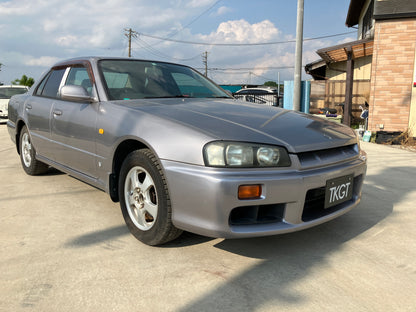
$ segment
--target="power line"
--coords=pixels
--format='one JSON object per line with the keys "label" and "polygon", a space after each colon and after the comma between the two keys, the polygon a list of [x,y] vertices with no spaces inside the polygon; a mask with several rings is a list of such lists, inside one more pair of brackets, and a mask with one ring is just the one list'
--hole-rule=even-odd
{"label": "power line", "polygon": [[275,79],[267,77],[260,75],[258,75],[252,72],[250,72],[251,74],[257,77],[262,78],[268,81],[274,81]]}
{"label": "power line", "polygon": [[[209,70],[216,71],[246,71],[261,70],[265,70],[284,69],[291,69],[295,67],[293,66],[284,66],[276,67],[270,66],[272,67],[260,67],[242,68],[209,68]],[[203,70],[205,68],[196,68],[199,70]]]}
{"label": "power line", "polygon": [[187,24],[179,29],[174,33],[168,37],[169,39],[173,37],[184,29],[188,27],[195,22],[202,16],[209,11],[218,4],[221,0],[217,0],[216,2],[212,4],[212,5],[197,16],[193,19]]}
{"label": "power line", "polygon": [[200,57],[200,53],[192,57],[188,58],[178,58],[165,54],[162,52],[156,49],[143,40],[139,38],[134,38],[135,40],[134,44],[135,43],[137,44],[151,54],[162,58],[172,60],[185,62],[183,61],[190,61],[196,59]]}
{"label": "power line", "polygon": [[[161,37],[147,34],[139,33],[139,36],[148,37],[154,39],[178,43],[196,45],[219,46],[234,46],[232,47],[241,46],[253,46],[272,45],[292,43],[296,43],[296,39],[289,40],[285,41],[265,42],[259,43],[215,43],[199,42],[193,41],[179,40],[168,38]],[[303,39],[304,42],[307,41],[317,40],[322,39],[340,36],[356,33],[357,32],[346,32],[342,33],[317,37]]]}
{"label": "power line", "polygon": [[[182,26],[177,30],[171,34],[166,38],[164,39],[170,39],[177,35],[177,34],[185,29],[195,22],[202,16],[209,11],[218,4],[218,3],[223,0],[218,0],[202,12],[197,16],[190,21],[189,23],[184,26]],[[165,40],[163,40],[148,46],[155,46],[160,44],[160,43]]]}

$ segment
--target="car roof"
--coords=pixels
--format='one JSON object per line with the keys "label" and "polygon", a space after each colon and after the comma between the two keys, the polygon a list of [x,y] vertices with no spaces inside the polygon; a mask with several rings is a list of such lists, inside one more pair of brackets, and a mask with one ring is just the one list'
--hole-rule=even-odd
{"label": "car roof", "polygon": [[58,62],[53,65],[52,67],[56,67],[65,66],[73,64],[78,64],[86,62],[95,63],[96,63],[101,60],[117,60],[136,61],[151,62],[160,63],[171,64],[188,67],[187,65],[186,65],[175,63],[160,61],[148,59],[140,59],[125,57],[116,57],[94,56],[85,56],[83,57],[77,57],[64,60]]}
{"label": "car roof", "polygon": [[244,88],[237,91],[238,92],[246,90],[250,91],[251,90],[258,90],[270,92],[277,92],[277,89],[273,88]]}

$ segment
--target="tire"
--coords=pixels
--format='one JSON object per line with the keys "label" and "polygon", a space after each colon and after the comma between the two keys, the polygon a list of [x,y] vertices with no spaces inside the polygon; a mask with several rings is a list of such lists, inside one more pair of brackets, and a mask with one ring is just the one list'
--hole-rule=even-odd
{"label": "tire", "polygon": [[127,156],[123,163],[120,171],[118,188],[121,208],[124,219],[127,226],[131,233],[140,241],[148,245],[158,245],[163,244],[176,238],[183,232],[173,226],[171,218],[172,214],[171,205],[167,185],[160,165],[155,155],[148,149],[135,150]]}
{"label": "tire", "polygon": [[35,158],[36,152],[34,147],[31,142],[31,138],[28,130],[25,125],[21,130],[19,144],[20,157],[23,169],[29,175],[37,175],[45,173],[48,169],[48,165],[45,164],[39,161]]}

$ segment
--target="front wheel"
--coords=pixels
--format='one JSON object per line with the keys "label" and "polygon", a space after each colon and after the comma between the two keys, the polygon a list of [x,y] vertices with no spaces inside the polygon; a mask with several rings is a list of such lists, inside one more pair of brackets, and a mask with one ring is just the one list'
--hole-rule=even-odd
{"label": "front wheel", "polygon": [[20,156],[22,165],[25,172],[29,175],[36,175],[44,173],[48,170],[48,165],[45,164],[39,161],[35,158],[36,153],[31,141],[31,138],[28,130],[25,125],[21,130],[19,143],[20,147]]}
{"label": "front wheel", "polygon": [[124,161],[121,168],[119,180],[119,192],[120,204],[124,219],[131,233],[139,240],[148,245],[159,245],[174,239],[180,235],[182,231],[174,227],[171,220],[172,214],[170,200],[166,182],[159,163],[155,155],[148,148],[131,152]]}

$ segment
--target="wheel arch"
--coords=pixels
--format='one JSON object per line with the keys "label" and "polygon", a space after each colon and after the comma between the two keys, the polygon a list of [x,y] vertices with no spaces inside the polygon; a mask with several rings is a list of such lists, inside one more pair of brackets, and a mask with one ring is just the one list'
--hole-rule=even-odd
{"label": "wheel arch", "polygon": [[26,123],[22,120],[18,120],[16,124],[16,129],[15,134],[16,146],[17,152],[20,156],[20,137],[21,131],[24,126],[26,126]]}
{"label": "wheel arch", "polygon": [[118,183],[119,175],[121,168],[123,162],[127,156],[133,151],[147,148],[151,149],[147,145],[137,140],[132,139],[128,139],[121,142],[117,147],[114,153],[112,164],[112,172],[109,178],[109,192],[111,199],[115,202],[119,202],[118,187]]}

